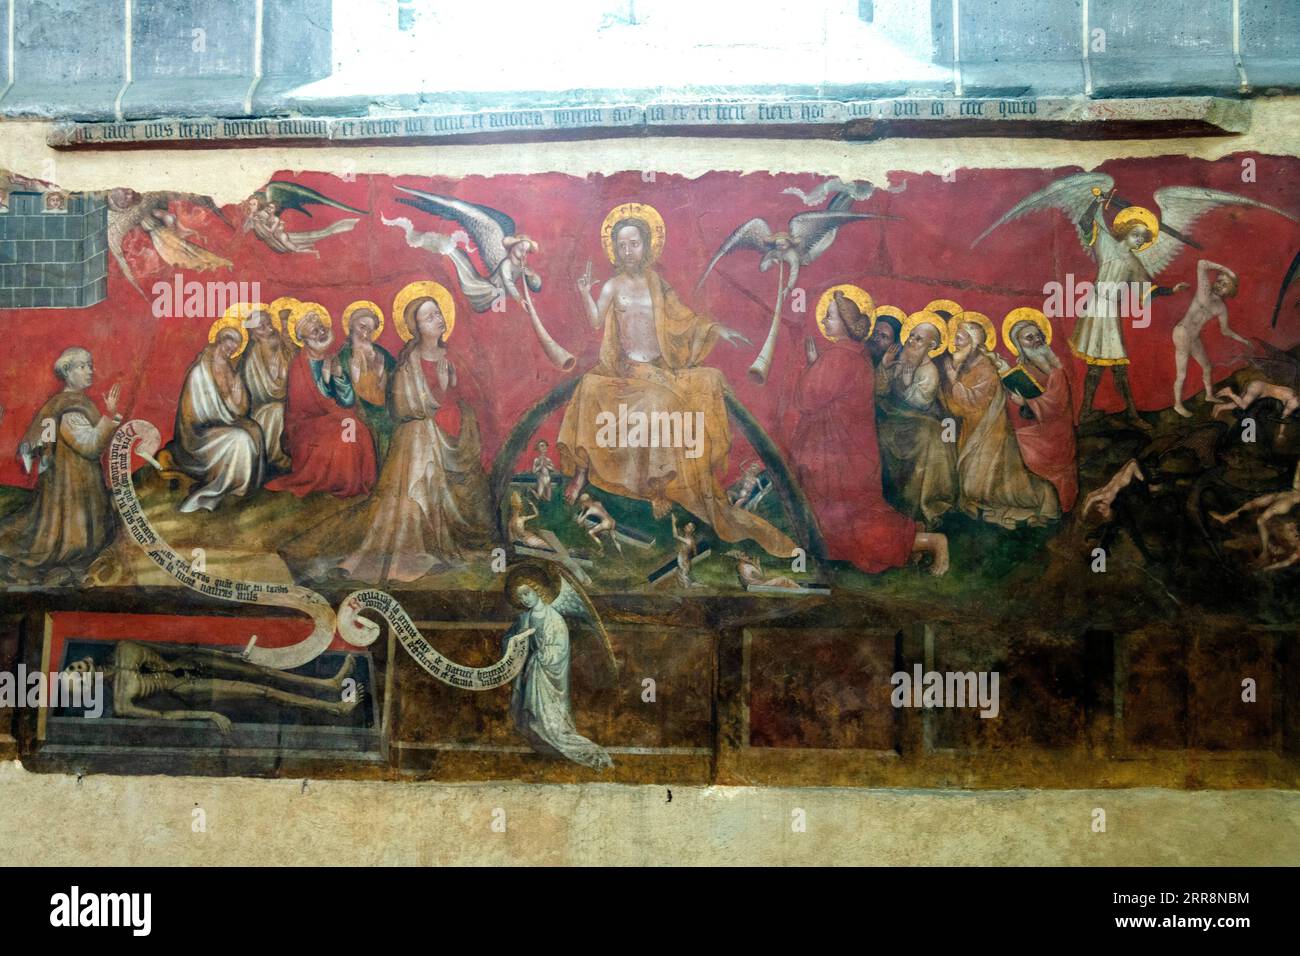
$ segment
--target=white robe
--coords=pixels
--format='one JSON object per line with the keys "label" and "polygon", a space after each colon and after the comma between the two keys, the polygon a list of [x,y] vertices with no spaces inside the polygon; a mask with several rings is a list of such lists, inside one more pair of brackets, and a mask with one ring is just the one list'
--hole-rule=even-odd
{"label": "white robe", "polygon": [[529,638],[529,654],[523,670],[514,682],[511,701],[511,713],[517,728],[540,752],[557,754],[594,769],[603,769],[612,765],[612,760],[603,748],[578,733],[571,717],[569,685],[570,659],[570,642],[568,626],[561,614],[550,605],[543,604],[521,614],[505,639],[507,644],[511,635],[531,627],[536,630]]}
{"label": "white robe", "polygon": [[291,462],[282,445],[288,369],[292,355],[281,354],[278,369],[273,370],[255,343],[250,343],[240,371],[249,396],[253,419],[262,430],[265,455],[268,463],[284,472],[290,470]]}
{"label": "white robe", "polygon": [[261,485],[263,454],[261,431],[257,424],[232,410],[218,389],[210,368],[206,349],[187,374],[178,410],[172,448],[173,457],[178,467],[197,482],[179,508],[181,512],[193,512],[199,509],[214,510],[227,494],[244,495]]}

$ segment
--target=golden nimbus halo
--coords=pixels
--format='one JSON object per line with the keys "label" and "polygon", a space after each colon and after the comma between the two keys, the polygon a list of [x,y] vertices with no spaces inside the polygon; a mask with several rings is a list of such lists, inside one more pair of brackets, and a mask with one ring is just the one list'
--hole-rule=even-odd
{"label": "golden nimbus halo", "polygon": [[1038,326],[1043,333],[1048,345],[1052,342],[1052,326],[1042,311],[1031,307],[1020,307],[1009,312],[1003,320],[1001,329],[1003,341],[1013,356],[1019,356],[1020,351],[1012,335],[1013,328],[1020,322],[1028,321]]}
{"label": "golden nimbus halo", "polygon": [[446,328],[444,340],[449,339],[455,324],[455,302],[450,292],[441,284],[433,280],[420,280],[408,284],[395,296],[392,312],[395,330],[404,341],[409,341],[415,333],[407,324],[406,310],[410,303],[419,298],[432,298],[438,305],[443,316]]}
{"label": "golden nimbus halo", "polygon": [[303,344],[296,332],[300,321],[313,311],[319,315],[323,324],[332,330],[332,318],[329,312],[319,303],[309,302],[299,302],[289,316],[287,328],[289,337],[294,344],[301,347]]}
{"label": "golden nimbus halo", "polygon": [[901,329],[902,324],[906,322],[908,315],[901,308],[890,305],[879,305],[875,309],[872,325],[874,329],[875,319],[883,315],[893,317],[898,321]]}
{"label": "golden nimbus halo", "polygon": [[996,348],[997,340],[997,335],[991,320],[985,314],[967,310],[960,312],[949,319],[948,349],[951,353],[956,351],[956,336],[961,324],[974,324],[983,328],[985,335],[984,349],[991,352]]}
{"label": "golden nimbus halo", "polygon": [[876,311],[874,301],[869,293],[860,287],[852,284],[840,284],[827,289],[819,299],[815,313],[816,322],[823,336],[830,341],[837,341],[838,337],[828,335],[825,328],[825,319],[835,293],[839,291],[856,304],[863,315],[869,318],[868,336],[874,327]]}
{"label": "golden nimbus halo", "polygon": [[937,330],[939,338],[937,345],[927,353],[931,358],[936,357],[946,351],[948,346],[948,327],[944,319],[936,313],[924,309],[907,316],[903,324],[899,342],[905,342],[910,335],[919,325],[928,324]]}
{"label": "golden nimbus halo", "polygon": [[375,331],[371,334],[371,341],[377,341],[385,326],[385,314],[381,307],[369,300],[359,300],[348,305],[342,314],[341,319],[342,332],[345,337],[350,336],[351,318],[356,312],[364,310],[370,311],[375,315],[377,323]]}
{"label": "golden nimbus halo", "polygon": [[285,310],[289,310],[291,313],[301,305],[301,301],[294,297],[286,296],[275,299],[270,303],[269,308],[272,318],[272,322],[277,331],[284,331],[282,322],[280,317],[280,313]]}
{"label": "golden nimbus halo", "polygon": [[1137,251],[1145,250],[1154,244],[1159,234],[1159,219],[1151,210],[1141,206],[1129,206],[1117,213],[1113,221],[1112,231],[1119,228],[1129,222],[1135,221],[1139,222],[1147,228],[1150,235],[1150,239],[1138,247]]}
{"label": "golden nimbus halo", "polygon": [[233,329],[240,337],[241,343],[238,349],[231,357],[236,358],[243,352],[247,345],[249,338],[248,332],[243,326],[241,317],[231,314],[235,307],[231,307],[224,316],[214,321],[210,327],[208,338],[210,344],[215,343],[221,332],[226,329]]}
{"label": "golden nimbus halo", "polygon": [[607,215],[601,227],[601,241],[609,261],[613,264],[617,259],[614,246],[613,227],[620,220],[626,218],[639,218],[649,226],[651,246],[647,264],[656,261],[662,252],[666,236],[666,229],[663,218],[653,206],[638,202],[627,202],[614,207]]}
{"label": "golden nimbus halo", "polygon": [[936,299],[927,304],[921,311],[929,312],[939,314],[947,320],[956,315],[964,311],[960,304],[952,300],[940,299]]}

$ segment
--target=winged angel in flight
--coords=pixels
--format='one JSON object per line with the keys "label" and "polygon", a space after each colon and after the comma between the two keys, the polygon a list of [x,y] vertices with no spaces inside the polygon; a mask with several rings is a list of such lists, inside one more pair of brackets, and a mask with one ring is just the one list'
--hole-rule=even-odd
{"label": "winged angel in flight", "polygon": [[[532,301],[531,293],[541,291],[542,279],[528,264],[529,254],[540,250],[538,242],[519,231],[513,218],[500,210],[448,196],[397,186],[414,198],[399,197],[398,201],[432,215],[458,223],[464,231],[448,235],[435,232],[418,232],[409,218],[382,219],[384,224],[401,228],[409,246],[445,256],[452,261],[460,288],[476,313],[503,311],[507,297],[518,303],[532,321],[533,329],[547,357],[556,367],[567,370],[573,367],[576,359],[552,339],[543,324]],[[486,277],[478,271],[462,244],[468,245],[471,239],[487,271]]]}
{"label": "winged angel in flight", "polygon": [[[1022,200],[976,239],[972,248],[1000,226],[1034,212],[1058,208],[1076,225],[1080,241],[1097,263],[1097,279],[1080,312],[1070,340],[1071,351],[1087,365],[1081,423],[1099,418],[1103,414],[1092,406],[1104,369],[1111,368],[1116,386],[1126,405],[1127,422],[1144,431],[1152,429],[1135,407],[1127,373],[1128,357],[1122,332],[1124,318],[1145,315],[1148,297],[1172,294],[1190,287],[1184,282],[1172,287],[1156,285],[1152,280],[1166,270],[1185,247],[1202,248],[1189,234],[1206,213],[1221,206],[1257,208],[1293,218],[1281,210],[1240,195],[1202,187],[1178,186],[1158,188],[1153,195],[1164,222],[1151,210],[1118,197],[1112,177],[1103,173],[1084,173],[1067,176]],[[1113,206],[1117,212],[1108,226],[1103,213]]]}
{"label": "winged angel in flight", "polygon": [[187,193],[164,191],[142,193],[123,187],[110,190],[107,195],[108,215],[107,245],[127,280],[140,294],[145,296],[124,254],[123,244],[126,236],[138,227],[148,235],[156,252],[168,265],[199,271],[231,267],[232,262],[189,241],[196,233],[183,225],[171,209],[172,202],[183,202],[206,210],[227,225],[231,225],[210,197]]}

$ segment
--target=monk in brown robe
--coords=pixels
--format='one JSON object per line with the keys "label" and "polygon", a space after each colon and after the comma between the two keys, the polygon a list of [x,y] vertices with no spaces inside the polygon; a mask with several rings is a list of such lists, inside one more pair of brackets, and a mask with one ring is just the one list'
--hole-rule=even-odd
{"label": "monk in brown robe", "polygon": [[[591,326],[603,330],[599,364],[582,377],[564,416],[557,440],[562,472],[574,476],[565,493],[571,505],[588,482],[606,492],[651,502],[656,518],[665,517],[673,501],[712,526],[722,541],[754,540],[771,555],[788,558],[795,550],[794,542],[759,516],[731,504],[716,475],[726,465],[730,448],[730,429],[724,402],[726,383],[721,371],[701,365],[719,339],[735,344],[749,343],[742,334],[691,311],[650,264],[652,245],[649,225],[641,218],[629,217],[615,223],[611,233],[617,273],[602,286],[598,302],[591,297],[592,280],[590,266],[577,283]],[[632,421],[641,415],[652,424],[635,442],[633,428],[615,441],[613,421]],[[665,436],[655,422],[675,424],[677,434]]]}
{"label": "monk in brown robe", "polygon": [[27,471],[37,466],[39,475],[35,498],[26,508],[0,522],[0,566],[11,579],[38,582],[78,581],[115,533],[116,524],[100,461],[122,416],[118,412],[119,386],[113,385],[104,401],[110,417],[101,415],[85,392],[93,382],[93,359],[86,349],[74,347],[66,349],[55,362],[54,371],[65,387],[42,405],[20,443],[19,454]]}

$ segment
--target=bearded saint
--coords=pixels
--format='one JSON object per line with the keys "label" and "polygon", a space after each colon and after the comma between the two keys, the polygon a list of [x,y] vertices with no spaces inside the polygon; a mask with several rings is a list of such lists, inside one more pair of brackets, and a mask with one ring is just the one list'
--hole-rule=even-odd
{"label": "bearded saint", "polygon": [[949,561],[946,536],[927,532],[917,522],[895,510],[884,500],[874,403],[874,371],[863,346],[870,330],[870,317],[862,313],[855,302],[837,289],[825,312],[823,330],[832,343],[821,355],[809,344],[810,366],[799,379],[794,398],[800,417],[791,449],[801,484],[813,503],[830,559],[846,560],[870,574],[907,564],[914,552],[932,554],[932,574],[944,574]]}
{"label": "bearded saint", "polygon": [[356,408],[356,398],[348,369],[329,351],[334,339],[327,313],[318,307],[306,307],[300,321],[290,320],[291,339],[296,327],[304,347],[290,365],[286,398],[284,446],[292,461],[292,471],[267,483],[268,491],[288,491],[300,498],[311,492],[324,492],[341,498],[367,494],[375,484],[377,470],[374,443]]}
{"label": "bearded saint", "polygon": [[881,359],[875,386],[879,422],[878,431],[885,487],[892,502],[905,513],[933,528],[944,514],[956,506],[958,495],[955,444],[944,440],[944,409],[940,371],[930,355],[944,347],[946,335],[944,324],[937,314],[917,313],[904,324],[900,344],[889,347]]}
{"label": "bearded saint", "polygon": [[[655,516],[662,519],[674,501],[711,526],[725,542],[752,539],[773,556],[790,557],[795,543],[763,519],[730,503],[716,475],[726,465],[730,448],[730,431],[724,401],[726,382],[720,370],[700,365],[720,338],[730,344],[749,343],[741,333],[692,312],[652,266],[652,235],[647,219],[630,215],[614,223],[610,236],[617,273],[602,286],[598,302],[591,297],[592,279],[589,267],[577,283],[592,328],[603,329],[599,364],[582,377],[562,421],[557,441],[562,473],[575,476],[566,489],[566,499],[572,504],[587,482],[604,491],[652,503]],[[660,441],[657,447],[611,447],[606,422],[641,413],[651,422],[664,416],[703,424],[694,447]]]}
{"label": "bearded saint", "polygon": [[1076,501],[1078,493],[1075,432],[1073,420],[1074,406],[1069,378],[1043,330],[1050,327],[1041,312],[1024,319],[1013,321],[1005,341],[1009,349],[1021,357],[1015,369],[1026,375],[1041,392],[1037,397],[1023,397],[1018,391],[1008,390],[1008,398],[1021,409],[1012,413],[1011,418],[1022,457],[1029,470],[1053,483],[1062,512],[1068,512]]}
{"label": "bearded saint", "polygon": [[240,360],[239,371],[249,399],[251,417],[263,431],[265,461],[276,470],[289,471],[290,460],[283,447],[284,412],[289,367],[294,355],[294,349],[282,330],[276,327],[268,310],[254,309],[244,324],[250,334],[250,341]]}
{"label": "bearded saint", "polygon": [[1011,529],[1021,523],[1039,526],[1060,516],[1060,507],[1053,486],[1027,469],[1006,410],[1007,400],[997,366],[985,343],[992,332],[980,322],[966,319],[967,312],[954,316],[949,336],[953,352],[941,365],[949,410],[961,419],[957,455],[961,510],[968,515]]}
{"label": "bearded saint", "polygon": [[263,476],[263,438],[260,426],[248,417],[249,397],[233,363],[245,344],[242,329],[227,325],[218,331],[214,341],[203,349],[187,373],[176,415],[173,439],[168,448],[177,467],[197,482],[178,508],[183,513],[215,509],[226,495],[244,496],[261,484]]}

